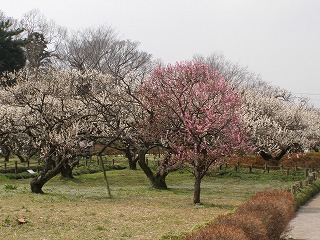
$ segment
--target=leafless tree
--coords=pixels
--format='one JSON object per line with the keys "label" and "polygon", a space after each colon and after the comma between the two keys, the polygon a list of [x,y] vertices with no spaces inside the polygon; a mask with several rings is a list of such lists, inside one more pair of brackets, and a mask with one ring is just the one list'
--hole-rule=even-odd
{"label": "leafless tree", "polygon": [[113,76],[118,83],[126,78],[129,74],[142,75],[146,72],[146,68],[151,60],[151,55],[138,49],[140,43],[129,40],[118,40],[115,30],[107,26],[101,26],[97,28],[90,28],[72,33],[63,46],[60,51],[60,54],[67,64],[73,68],[83,71],[95,70]]}
{"label": "leafless tree", "polygon": [[294,98],[291,92],[287,90],[273,85],[262,79],[260,75],[250,71],[247,67],[243,67],[238,64],[233,62],[226,59],[224,55],[216,53],[214,53],[209,56],[205,57],[201,55],[195,55],[193,60],[203,62],[211,66],[213,70],[221,74],[226,81],[234,85],[240,91],[252,90],[256,92],[262,93],[267,96],[279,98],[285,101],[294,101]]}
{"label": "leafless tree", "polygon": [[24,14],[19,24],[25,31],[25,36],[29,41],[25,48],[27,59],[27,66],[29,70],[37,72],[39,69],[49,65],[57,65],[59,58],[58,49],[64,40],[66,36],[67,32],[66,28],[59,26],[52,20],[47,20],[45,16],[37,9],[34,9]]}

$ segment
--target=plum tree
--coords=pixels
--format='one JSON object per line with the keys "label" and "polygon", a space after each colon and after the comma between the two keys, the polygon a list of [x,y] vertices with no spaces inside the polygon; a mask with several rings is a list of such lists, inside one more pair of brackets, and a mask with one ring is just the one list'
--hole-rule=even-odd
{"label": "plum tree", "polygon": [[245,130],[243,126],[241,106],[241,96],[234,88],[225,81],[218,72],[213,72],[208,65],[198,62],[183,62],[173,66],[161,67],[155,69],[151,77],[142,86],[140,90],[144,97],[143,106],[150,112],[149,124],[152,129],[152,133],[161,137],[162,143],[173,151],[176,160],[191,167],[195,176],[194,193],[194,203],[200,203],[200,188],[201,180],[205,175],[213,164],[218,164],[222,157],[240,150],[244,150],[247,146]]}

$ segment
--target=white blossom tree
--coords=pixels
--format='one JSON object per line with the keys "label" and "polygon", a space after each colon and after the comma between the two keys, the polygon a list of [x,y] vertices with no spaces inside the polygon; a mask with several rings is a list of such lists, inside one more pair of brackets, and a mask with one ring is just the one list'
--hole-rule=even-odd
{"label": "white blossom tree", "polygon": [[253,148],[266,160],[272,160],[276,163],[288,152],[299,148],[303,149],[315,146],[319,138],[319,120],[318,111],[309,106],[306,99],[296,99],[290,91],[270,84],[262,80],[260,76],[249,71],[247,67],[242,67],[237,64],[227,60],[223,55],[213,54],[208,57],[204,57],[200,55],[195,56],[194,58],[211,66],[212,69],[219,72],[227,82],[231,83],[242,93],[243,101],[244,115],[251,138]]}
{"label": "white blossom tree", "polygon": [[[8,122],[5,126],[10,137],[5,142],[13,148],[20,147],[24,147],[26,151],[30,150],[30,144],[39,154],[43,164],[43,168],[39,175],[31,181],[31,188],[32,192],[41,193],[43,185],[54,176],[60,173],[65,176],[70,175],[73,167],[78,163],[77,157],[84,154],[87,144],[102,135],[109,137],[104,139],[114,139],[113,129],[108,125],[99,125],[99,117],[93,108],[88,108],[83,99],[83,95],[88,86],[84,84],[84,79],[104,77],[110,79],[108,76],[102,76],[95,73],[82,74],[77,71],[59,71],[54,69],[49,71],[44,75],[17,75],[17,84],[13,87],[1,89],[1,94],[0,101],[2,107],[8,109],[0,114],[5,114],[4,120]],[[9,140],[18,139],[26,144],[15,144]],[[110,113],[109,121],[114,121]],[[99,86],[100,90],[104,86]],[[107,96],[107,87],[105,90]]]}
{"label": "white blossom tree", "polygon": [[[319,127],[319,115],[317,111],[306,105],[305,101],[287,101],[280,97],[274,96],[269,96],[265,94],[254,91],[247,90],[244,94],[244,99],[245,118],[253,144],[262,157],[266,160],[272,160],[276,164],[287,152],[297,150],[302,150],[314,147],[319,140],[320,136]],[[276,152],[276,156],[271,155]]]}

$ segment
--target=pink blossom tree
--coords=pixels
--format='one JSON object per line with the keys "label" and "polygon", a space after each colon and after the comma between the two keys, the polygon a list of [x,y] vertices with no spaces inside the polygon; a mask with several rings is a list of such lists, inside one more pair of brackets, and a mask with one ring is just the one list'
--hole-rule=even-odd
{"label": "pink blossom tree", "polygon": [[148,131],[160,137],[164,145],[172,150],[176,160],[182,164],[191,167],[195,179],[194,188],[194,203],[200,203],[200,189],[201,181],[212,165],[221,165],[222,157],[243,149],[247,148],[246,134],[242,123],[241,98],[235,89],[225,81],[221,75],[216,72],[212,71],[208,65],[197,62],[182,62],[173,66],[161,67],[156,68],[150,78],[145,83],[140,90],[143,97],[143,105],[150,112],[149,127]]}

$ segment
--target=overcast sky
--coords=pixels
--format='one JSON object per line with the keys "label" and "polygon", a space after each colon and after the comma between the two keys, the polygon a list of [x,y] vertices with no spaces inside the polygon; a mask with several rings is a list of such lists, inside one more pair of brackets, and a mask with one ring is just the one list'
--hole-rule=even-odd
{"label": "overcast sky", "polygon": [[288,89],[297,95],[305,94],[320,108],[320,0],[314,0],[53,0],[0,0],[0,8],[8,17],[21,18],[23,14],[33,9],[39,9],[48,19],[52,19],[58,24],[71,29],[79,29],[106,24],[116,29],[123,38],[127,38],[141,43],[141,49],[152,54],[155,59],[159,58],[168,63],[173,63],[177,61],[190,60],[194,54],[201,54],[207,56],[214,52],[222,53],[227,59],[238,63],[242,66],[247,66],[249,70],[261,75],[264,80],[281,87]]}

